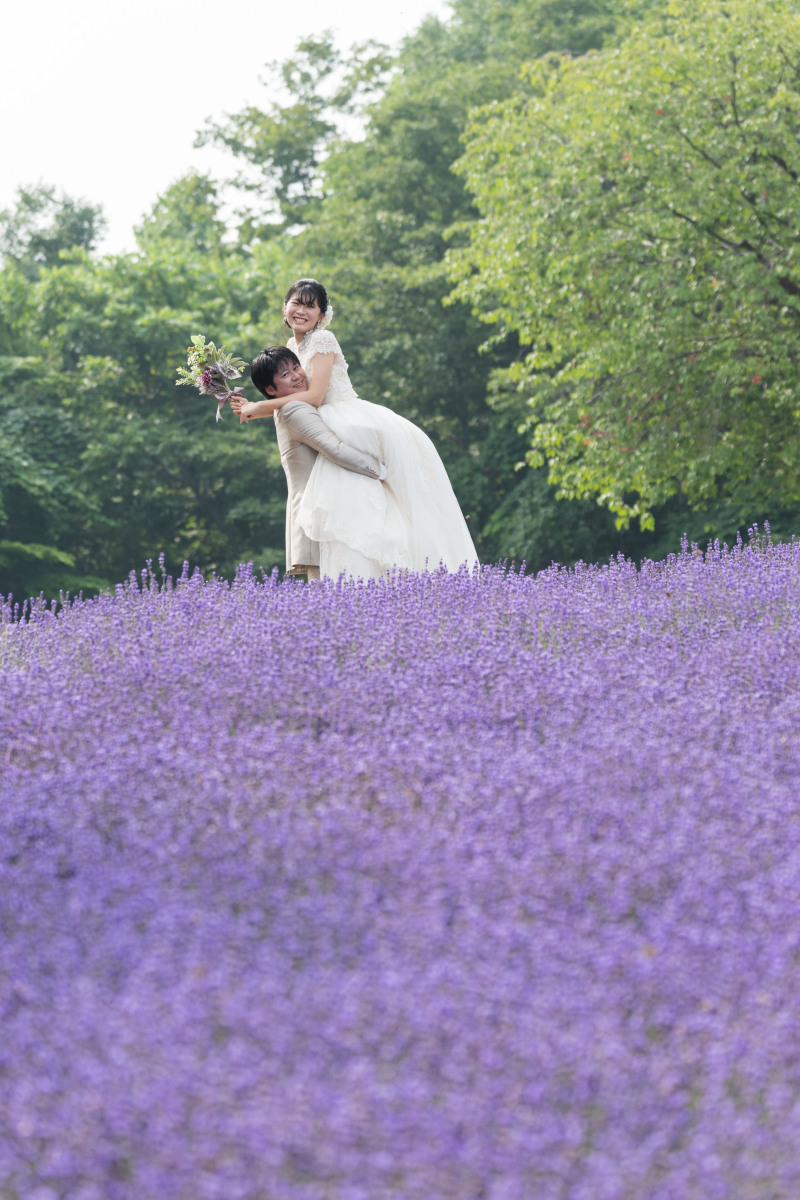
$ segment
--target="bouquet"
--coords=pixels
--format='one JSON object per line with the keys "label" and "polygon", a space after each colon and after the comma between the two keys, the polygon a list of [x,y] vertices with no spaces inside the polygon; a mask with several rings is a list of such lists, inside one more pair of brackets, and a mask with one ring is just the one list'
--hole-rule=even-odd
{"label": "bouquet", "polygon": [[187,367],[178,367],[177,372],[180,377],[176,382],[176,386],[195,385],[201,394],[213,396],[219,401],[215,419],[219,421],[222,408],[233,396],[242,395],[244,390],[240,387],[230,388],[227,380],[239,378],[246,365],[245,361],[224,353],[224,347],[217,349],[213,342],[206,343],[205,336],[195,334],[191,339],[192,344],[188,349]]}

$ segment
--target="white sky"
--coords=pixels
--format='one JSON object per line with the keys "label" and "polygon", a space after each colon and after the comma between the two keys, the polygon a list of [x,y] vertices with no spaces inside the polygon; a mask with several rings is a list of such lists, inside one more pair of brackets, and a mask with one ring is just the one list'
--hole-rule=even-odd
{"label": "white sky", "polygon": [[2,167],[0,171],[0,210],[12,204],[17,186],[50,183],[68,194],[103,206],[109,229],[101,248],[114,253],[133,248],[132,228],[171,182],[192,168],[219,177],[232,173],[236,160],[220,150],[192,148],[193,137],[209,117],[218,119],[249,104],[263,106],[269,95],[260,82],[265,62],[287,58],[302,37],[332,28],[341,49],[370,38],[393,44],[416,28],[427,13],[447,17],[447,0],[402,0],[398,3],[362,0],[307,0],[279,5],[270,0],[132,0],[13,0],[3,13],[3,66],[0,72],[0,116],[2,131]]}

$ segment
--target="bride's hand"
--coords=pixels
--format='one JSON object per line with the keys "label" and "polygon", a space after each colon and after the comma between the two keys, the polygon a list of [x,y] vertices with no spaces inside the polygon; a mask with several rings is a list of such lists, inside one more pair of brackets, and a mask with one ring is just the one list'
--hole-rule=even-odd
{"label": "bride's hand", "polygon": [[242,421],[248,421],[256,415],[255,412],[257,405],[254,403],[247,402],[237,399],[232,399],[230,402],[232,410],[239,415]]}

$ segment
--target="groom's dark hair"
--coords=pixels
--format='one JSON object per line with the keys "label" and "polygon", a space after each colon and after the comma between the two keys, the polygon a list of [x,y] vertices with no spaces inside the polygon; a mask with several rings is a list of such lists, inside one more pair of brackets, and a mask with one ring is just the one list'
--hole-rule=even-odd
{"label": "groom's dark hair", "polygon": [[300,366],[300,360],[291,350],[283,346],[265,347],[251,362],[251,379],[255,386],[263,395],[267,396],[267,387],[274,387],[274,376],[282,363]]}

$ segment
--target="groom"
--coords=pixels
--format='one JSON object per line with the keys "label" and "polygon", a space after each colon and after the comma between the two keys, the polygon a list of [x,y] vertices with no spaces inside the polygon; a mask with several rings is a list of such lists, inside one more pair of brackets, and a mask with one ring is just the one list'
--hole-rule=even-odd
{"label": "groom", "polygon": [[[286,574],[305,574],[310,579],[319,579],[319,544],[308,537],[298,523],[297,516],[302,496],[319,452],[345,469],[379,480],[386,478],[386,468],[375,458],[344,443],[328,427],[314,406],[301,400],[284,404],[274,415],[278,444],[288,487],[286,518]],[[264,396],[277,398],[307,390],[307,377],[296,355],[286,347],[266,347],[257,358],[259,380],[263,382]]]}

